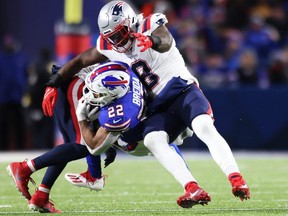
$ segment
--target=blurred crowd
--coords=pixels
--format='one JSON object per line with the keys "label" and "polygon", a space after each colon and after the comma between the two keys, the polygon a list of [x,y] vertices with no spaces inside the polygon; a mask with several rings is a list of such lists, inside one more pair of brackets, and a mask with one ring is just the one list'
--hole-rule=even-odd
{"label": "blurred crowd", "polygon": [[175,1],[161,0],[149,0],[151,1],[138,2],[136,6],[146,16],[151,13],[156,12],[164,13],[167,17],[169,22],[167,26],[173,35],[180,50],[190,70],[199,80],[202,88],[233,87],[237,87],[245,85],[251,85],[266,88],[275,84],[286,84],[288,80],[288,21],[287,17],[288,5],[288,0],[179,0]]}
{"label": "blurred crowd", "polygon": [[[167,26],[175,38],[176,44],[184,58],[191,73],[198,78],[202,89],[209,88],[236,88],[244,86],[252,86],[260,88],[268,88],[273,85],[285,85],[288,81],[288,0],[144,0],[131,1],[137,10],[145,16],[155,12],[160,12],[166,15],[169,22]],[[24,149],[29,148],[33,149],[50,148],[55,144],[55,128],[53,120],[44,116],[41,107],[41,103],[44,92],[44,84],[50,75],[50,68],[55,56],[52,51],[53,47],[40,49],[37,63],[30,63],[21,49],[21,44],[12,35],[6,34],[2,40],[0,59],[0,135],[1,143],[0,150]]]}
{"label": "blurred crowd", "polygon": [[6,33],[3,38],[3,43],[1,44],[0,61],[0,138],[1,142],[0,146],[0,150],[9,150],[40,149],[45,149],[54,147],[55,127],[54,120],[43,115],[41,104],[44,93],[44,85],[49,78],[53,55],[50,50],[46,48],[40,49],[39,58],[37,62],[31,63],[21,48],[21,44],[12,34]]}

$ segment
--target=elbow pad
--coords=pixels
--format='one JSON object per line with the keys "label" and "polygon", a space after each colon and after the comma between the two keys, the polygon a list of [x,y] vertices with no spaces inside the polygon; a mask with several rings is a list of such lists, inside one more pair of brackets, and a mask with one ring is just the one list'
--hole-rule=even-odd
{"label": "elbow pad", "polygon": [[93,156],[99,155],[103,153],[119,138],[120,134],[119,132],[109,132],[109,133],[106,138],[97,148],[93,149],[92,149],[86,144],[84,140],[83,140],[87,148],[90,153],[90,154],[95,155]]}

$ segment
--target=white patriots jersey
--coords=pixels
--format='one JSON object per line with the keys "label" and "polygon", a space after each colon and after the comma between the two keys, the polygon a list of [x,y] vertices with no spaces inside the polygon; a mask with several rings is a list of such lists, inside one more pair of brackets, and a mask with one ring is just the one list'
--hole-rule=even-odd
{"label": "white patriots jersey", "polygon": [[[197,79],[190,73],[185,65],[184,60],[176,46],[174,39],[171,49],[164,53],[160,53],[150,48],[143,52],[140,52],[141,47],[137,47],[137,39],[133,42],[131,51],[124,53],[120,53],[112,49],[112,48],[100,35],[97,41],[97,47],[98,51],[112,61],[121,61],[127,63],[139,77],[144,85],[150,97],[154,98],[159,95],[165,95],[166,90],[171,92],[169,89],[164,86],[170,86],[175,80],[175,78],[182,78],[186,86],[192,83],[199,85]],[[165,15],[160,13],[155,13],[147,17],[140,22],[137,32],[146,35],[151,35],[154,30],[160,26],[164,25],[168,22]],[[180,92],[175,92],[176,94]]]}

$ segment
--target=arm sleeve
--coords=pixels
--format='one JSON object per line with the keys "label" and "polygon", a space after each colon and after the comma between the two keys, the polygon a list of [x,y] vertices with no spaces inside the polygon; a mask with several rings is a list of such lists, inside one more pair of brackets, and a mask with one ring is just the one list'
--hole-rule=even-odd
{"label": "arm sleeve", "polygon": [[102,154],[103,153],[119,138],[120,134],[119,132],[109,132],[109,133],[106,138],[97,148],[93,149],[92,149],[88,146],[84,140],[83,141],[85,144],[88,150],[91,154],[95,156],[98,155]]}

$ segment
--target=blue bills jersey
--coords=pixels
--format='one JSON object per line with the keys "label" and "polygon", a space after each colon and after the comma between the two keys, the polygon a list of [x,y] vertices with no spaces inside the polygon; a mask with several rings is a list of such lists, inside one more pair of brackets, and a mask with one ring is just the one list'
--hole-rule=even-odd
{"label": "blue bills jersey", "polygon": [[109,131],[117,131],[121,132],[126,130],[129,128],[134,128],[141,120],[144,116],[145,108],[145,101],[144,103],[145,94],[143,86],[138,78],[132,70],[130,70],[130,81],[129,85],[130,89],[123,97],[118,99],[110,104],[101,108],[98,120],[99,120],[101,126],[105,128]]}

